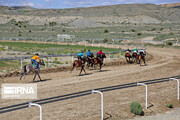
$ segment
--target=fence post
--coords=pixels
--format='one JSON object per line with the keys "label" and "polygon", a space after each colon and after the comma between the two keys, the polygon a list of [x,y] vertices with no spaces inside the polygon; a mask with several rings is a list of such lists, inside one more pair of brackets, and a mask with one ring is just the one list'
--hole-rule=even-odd
{"label": "fence post", "polygon": [[92,90],[91,94],[92,92],[92,94],[96,93],[100,93],[101,95],[101,120],[103,120],[103,95],[101,91],[98,91]]}
{"label": "fence post", "polygon": [[146,105],[145,103],[146,110],[147,108],[147,85],[143,83],[137,83],[137,87],[139,85],[144,85],[146,88]]}
{"label": "fence post", "polygon": [[42,120],[42,109],[41,105],[35,103],[29,102],[29,106],[28,104],[29,107],[34,106],[38,106],[40,109],[40,120]]}
{"label": "fence post", "polygon": [[176,80],[177,82],[177,98],[179,101],[179,80],[174,78],[169,78],[169,80]]}
{"label": "fence post", "polygon": [[21,59],[21,70],[22,68],[22,57]]}

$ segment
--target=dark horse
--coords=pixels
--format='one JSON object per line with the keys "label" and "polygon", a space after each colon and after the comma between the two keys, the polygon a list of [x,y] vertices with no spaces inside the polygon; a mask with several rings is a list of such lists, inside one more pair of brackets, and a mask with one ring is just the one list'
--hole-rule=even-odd
{"label": "dark horse", "polygon": [[102,54],[101,58],[96,57],[95,59],[94,57],[94,62],[91,64],[94,65],[94,69],[96,69],[95,65],[99,64],[100,68],[99,70],[101,70],[103,63],[103,59],[106,58],[106,57],[107,56]]}
{"label": "dark horse", "polygon": [[93,66],[94,62],[94,55],[90,55],[92,56],[87,56],[87,66],[88,68]]}
{"label": "dark horse", "polygon": [[137,64],[138,54],[139,53],[134,52],[133,51],[132,58],[133,62],[136,62]]}
{"label": "dark horse", "polygon": [[87,58],[85,58],[84,63],[84,65],[81,60],[74,60],[72,64],[72,68],[70,74],[73,70],[75,66],[76,68],[76,69],[80,67],[81,67],[81,69],[79,75],[81,74],[81,73],[83,69],[86,75],[86,72],[84,68],[85,64],[85,63],[87,60]]}
{"label": "dark horse", "polygon": [[45,65],[45,64],[42,58],[40,62],[38,62],[38,69],[36,70],[33,66],[32,64],[28,64],[23,67],[23,74],[22,72],[21,76],[19,80],[21,80],[24,75],[24,77],[25,79],[25,75],[31,72],[31,71],[35,72],[35,77],[34,75],[33,82],[35,79],[37,74],[40,80],[41,81],[42,81],[40,75],[39,76],[40,69],[40,65],[46,66]]}
{"label": "dark horse", "polygon": [[144,65],[146,65],[145,59],[145,55],[147,55],[142,53],[141,55],[141,52],[138,56],[138,60],[141,67],[141,60],[145,61],[144,62]]}
{"label": "dark horse", "polygon": [[125,57],[127,62],[130,63],[130,58],[132,58],[131,54],[129,53],[131,52],[126,52]]}

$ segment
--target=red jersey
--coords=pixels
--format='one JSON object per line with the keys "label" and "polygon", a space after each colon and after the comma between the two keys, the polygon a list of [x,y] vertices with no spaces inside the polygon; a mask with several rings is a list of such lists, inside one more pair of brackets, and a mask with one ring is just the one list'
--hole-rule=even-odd
{"label": "red jersey", "polygon": [[100,51],[96,54],[101,54],[106,55],[101,51]]}

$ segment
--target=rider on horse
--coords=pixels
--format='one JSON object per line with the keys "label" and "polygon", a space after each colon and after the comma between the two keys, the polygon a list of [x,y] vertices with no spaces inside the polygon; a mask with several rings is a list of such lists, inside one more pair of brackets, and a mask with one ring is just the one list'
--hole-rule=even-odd
{"label": "rider on horse", "polygon": [[145,56],[146,54],[147,53],[143,50],[145,49],[141,49],[139,52],[140,55]]}
{"label": "rider on horse", "polygon": [[84,66],[85,61],[85,57],[83,53],[83,51],[77,55],[78,61],[80,59],[82,62],[82,66]]}
{"label": "rider on horse", "polygon": [[136,53],[137,55],[138,51],[136,47],[133,52],[134,53]]}
{"label": "rider on horse", "polygon": [[41,59],[39,58],[39,54],[37,53],[31,58],[31,62],[33,66],[35,63],[35,69],[38,69],[38,64],[36,60],[39,60],[40,63]]}
{"label": "rider on horse", "polygon": [[127,48],[126,53],[129,53],[131,57],[131,51],[132,50],[128,49]]}
{"label": "rider on horse", "polygon": [[94,61],[94,54],[90,52],[92,51],[88,50],[87,54],[88,62],[90,63]]}
{"label": "rider on horse", "polygon": [[97,54],[97,58],[101,61],[102,64],[103,62],[102,54],[103,55],[105,56],[105,55],[102,51],[101,49]]}

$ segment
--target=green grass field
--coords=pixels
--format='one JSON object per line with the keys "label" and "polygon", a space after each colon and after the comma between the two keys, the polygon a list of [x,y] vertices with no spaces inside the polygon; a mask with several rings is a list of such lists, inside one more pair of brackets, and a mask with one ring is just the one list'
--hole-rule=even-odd
{"label": "green grass field", "polygon": [[34,52],[39,52],[47,54],[54,54],[71,53],[77,53],[82,51],[87,52],[89,50],[91,50],[93,52],[98,52],[100,50],[104,50],[102,51],[107,52],[120,51],[121,49],[110,48],[98,47],[83,46],[77,45],[64,45],[52,44],[32,43],[28,43],[12,42],[0,42],[0,45],[7,46],[9,47],[9,50],[13,51],[17,51],[28,52],[34,54]]}

